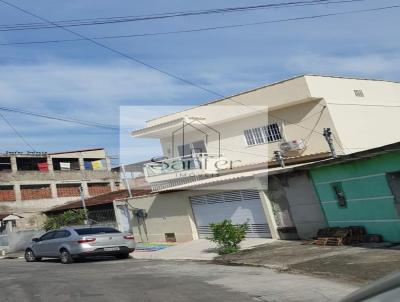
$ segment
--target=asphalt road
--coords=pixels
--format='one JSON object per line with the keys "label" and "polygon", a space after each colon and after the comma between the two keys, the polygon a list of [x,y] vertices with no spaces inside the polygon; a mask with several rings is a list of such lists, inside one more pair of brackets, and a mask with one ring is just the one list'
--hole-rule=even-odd
{"label": "asphalt road", "polygon": [[256,301],[305,301],[310,302],[337,301],[346,294],[356,289],[353,285],[307,276],[280,273],[264,268],[236,266],[225,266],[201,262],[179,261],[141,260],[132,259],[124,260],[99,260],[63,265],[54,259],[35,263],[27,263],[22,259],[0,259],[0,302],[28,301],[37,302],[47,301],[51,302],[72,301],[98,302],[107,301],[163,302],[216,301],[220,302],[227,301],[231,302]]}

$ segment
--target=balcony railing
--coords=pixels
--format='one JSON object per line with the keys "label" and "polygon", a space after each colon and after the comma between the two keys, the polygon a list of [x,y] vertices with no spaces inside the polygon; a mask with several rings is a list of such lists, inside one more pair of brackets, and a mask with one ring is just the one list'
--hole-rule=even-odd
{"label": "balcony railing", "polygon": [[144,169],[146,180],[150,183],[159,182],[163,182],[174,179],[181,178],[186,178],[196,176],[208,175],[217,173],[218,170],[226,168],[225,166],[228,162],[222,155],[206,153],[202,153],[198,154],[180,157],[165,159],[145,164]]}

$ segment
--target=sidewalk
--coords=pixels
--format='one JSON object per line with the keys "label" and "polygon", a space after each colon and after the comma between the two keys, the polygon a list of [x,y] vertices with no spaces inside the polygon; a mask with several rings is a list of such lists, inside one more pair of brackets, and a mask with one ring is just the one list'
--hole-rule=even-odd
{"label": "sidewalk", "polygon": [[[142,251],[138,250],[133,253],[133,257],[136,259],[149,259],[172,260],[212,260],[218,255],[215,243],[212,242],[206,239],[199,239],[188,242],[178,244],[156,251]],[[241,249],[247,249],[252,248],[259,245],[264,245],[276,241],[272,239],[258,238],[248,238],[241,243]]]}
{"label": "sidewalk", "polygon": [[0,260],[3,259],[11,259],[24,258],[24,252],[22,251],[19,252],[5,253],[5,255],[4,255],[0,253]]}
{"label": "sidewalk", "polygon": [[215,259],[216,263],[227,264],[258,266],[262,266],[282,271],[315,275],[347,280],[352,282],[361,283],[378,279],[393,272],[400,271],[400,251],[399,246],[395,247],[390,247],[382,245],[344,246],[321,246],[306,244],[306,245],[299,241],[276,241],[272,243],[256,247],[250,250],[241,251],[237,253],[228,255],[220,256]]}

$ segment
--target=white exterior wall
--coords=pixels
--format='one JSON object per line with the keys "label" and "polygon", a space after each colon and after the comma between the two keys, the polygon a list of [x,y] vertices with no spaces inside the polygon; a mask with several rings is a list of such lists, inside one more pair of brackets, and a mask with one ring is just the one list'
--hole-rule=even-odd
{"label": "white exterior wall", "polygon": [[[399,127],[398,117],[400,112],[400,83],[385,81],[308,75],[291,79],[242,93],[223,100],[202,105],[186,110],[165,116],[147,122],[147,127],[153,126],[184,117],[201,117],[206,118],[203,122],[219,130],[222,136],[222,149],[235,149],[235,153],[225,150],[220,150],[223,154],[232,159],[240,157],[245,163],[249,163],[263,160],[262,156],[267,150],[271,159],[273,151],[278,149],[277,143],[249,147],[245,145],[243,130],[267,124],[267,115],[255,113],[254,108],[258,109],[262,106],[268,107],[269,115],[269,122],[274,122],[274,115],[284,120],[284,134],[287,140],[307,137],[313,128],[315,131],[310,138],[308,149],[302,155],[327,151],[326,143],[320,133],[324,127],[330,127],[335,137],[336,148],[338,153],[350,153],[395,142],[400,140],[400,133],[391,130]],[[171,150],[170,137],[166,136],[161,139],[165,156],[171,157]],[[212,153],[217,152],[218,148],[211,138],[208,151]],[[323,108],[319,105],[328,106],[318,122],[318,110]],[[186,142],[197,140],[197,136],[188,134],[185,139]],[[363,90],[364,97],[356,97],[353,90]],[[216,110],[222,106],[239,108],[232,110]],[[237,110],[236,118],[228,113]],[[238,102],[247,105],[242,107]],[[178,156],[175,149],[174,155]],[[150,133],[148,137],[154,137]]]}
{"label": "white exterior wall", "polygon": [[[141,197],[137,197],[133,199],[132,204],[135,208],[145,209],[148,215],[145,220],[147,231],[147,237],[146,234],[145,229],[142,224],[140,230],[141,230],[143,241],[156,242],[165,242],[165,233],[175,233],[177,242],[181,242],[190,241],[198,238],[188,194],[185,192],[171,192],[173,193],[158,194]],[[139,241],[141,240],[137,220],[133,219],[133,231],[135,238]]]}
{"label": "white exterior wall", "polygon": [[[344,152],[346,154],[380,146],[400,141],[400,134],[397,130],[400,126],[400,121],[398,117],[400,116],[400,83],[382,81],[336,78],[328,77],[306,76],[308,86],[313,97],[323,97],[328,107],[329,112],[332,117],[339,138],[343,145]],[[353,90],[362,90],[365,97],[356,97]]]}
{"label": "white exterior wall", "polygon": [[[304,103],[295,105],[290,107],[271,111],[269,117],[265,114],[259,114],[211,126],[215,129],[220,132],[221,137],[220,144],[221,148],[220,153],[229,160],[236,161],[235,165],[263,162],[273,159],[273,152],[279,149],[279,144],[284,140],[275,142],[251,146],[247,146],[243,130],[264,126],[270,123],[277,123],[281,126],[284,139],[288,140],[303,139],[308,141],[307,148],[302,152],[293,152],[287,155],[291,156],[306,155],[316,153],[329,151],[328,146],[324,138],[321,134],[324,127],[331,127],[335,134],[335,131],[328,110],[324,109],[324,103],[316,101],[309,101]],[[183,143],[182,137],[181,133],[174,136],[174,150],[172,153],[172,136],[165,137],[160,140],[165,157],[177,157],[178,153],[177,146]],[[206,147],[208,153],[218,153],[218,138],[217,134],[198,124],[194,124],[202,130],[207,131],[208,137],[208,144]],[[200,140],[205,140],[205,135],[197,130],[193,130],[188,125],[185,134],[184,142],[188,143]],[[314,132],[311,130],[315,128]]]}
{"label": "white exterior wall", "polygon": [[[206,123],[211,124],[221,119],[222,115],[227,115],[232,111],[224,112],[213,110],[211,106],[228,106],[240,108],[240,114],[247,114],[254,113],[254,109],[258,106],[264,107],[268,106],[270,110],[275,110],[296,103],[300,103],[309,98],[310,94],[304,77],[299,77],[286,81],[280,82],[232,96],[228,99],[208,103],[172,114],[167,115],[151,120],[146,123],[146,127],[150,127],[180,118],[188,116],[193,117],[201,116],[207,118]],[[240,103],[251,107],[242,106],[238,103]]]}

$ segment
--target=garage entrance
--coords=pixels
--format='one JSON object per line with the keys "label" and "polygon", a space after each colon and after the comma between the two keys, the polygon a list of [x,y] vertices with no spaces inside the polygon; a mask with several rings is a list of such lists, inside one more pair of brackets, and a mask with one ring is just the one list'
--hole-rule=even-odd
{"label": "garage entrance", "polygon": [[196,196],[190,197],[192,207],[198,232],[200,238],[206,238],[211,236],[210,223],[220,222],[226,219],[230,219],[233,223],[238,224],[248,222],[249,226],[249,230],[246,237],[271,237],[270,231],[268,225],[260,199],[259,192],[255,190],[242,190],[238,191],[230,191],[212,194]]}

